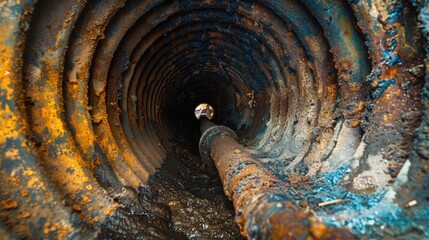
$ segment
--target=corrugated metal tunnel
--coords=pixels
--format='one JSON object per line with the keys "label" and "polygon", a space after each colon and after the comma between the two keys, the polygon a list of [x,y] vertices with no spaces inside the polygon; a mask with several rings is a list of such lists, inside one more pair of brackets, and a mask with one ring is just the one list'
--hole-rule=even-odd
{"label": "corrugated metal tunnel", "polygon": [[[357,238],[391,238],[416,239],[429,238],[429,140],[429,83],[428,66],[429,2],[422,0],[376,0],[372,1],[314,0],[229,0],[103,0],[6,0],[0,2],[0,238],[11,239],[40,238],[131,239],[269,239],[272,229],[255,226],[244,231],[223,186],[217,170],[199,151],[200,123],[194,114],[198,104],[207,103],[214,108],[213,122],[233,130],[243,151],[286,189],[290,204],[306,214],[289,221],[310,224],[308,239],[327,239],[326,229],[348,229]],[[290,231],[289,239],[299,238]],[[227,177],[234,178],[234,170]]]}

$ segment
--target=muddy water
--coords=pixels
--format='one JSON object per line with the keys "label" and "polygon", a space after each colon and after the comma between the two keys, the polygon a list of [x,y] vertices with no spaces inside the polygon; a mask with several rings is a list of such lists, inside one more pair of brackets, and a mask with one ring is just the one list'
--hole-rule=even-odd
{"label": "muddy water", "polygon": [[138,193],[131,188],[126,188],[111,194],[120,205],[118,212],[104,223],[99,239],[225,239],[244,239],[240,235],[239,230],[234,221],[234,211],[232,203],[224,195],[221,182],[215,169],[207,169],[202,166],[199,156],[195,154],[196,151],[178,144],[173,144],[172,151],[156,174],[149,179],[149,188],[140,188]]}

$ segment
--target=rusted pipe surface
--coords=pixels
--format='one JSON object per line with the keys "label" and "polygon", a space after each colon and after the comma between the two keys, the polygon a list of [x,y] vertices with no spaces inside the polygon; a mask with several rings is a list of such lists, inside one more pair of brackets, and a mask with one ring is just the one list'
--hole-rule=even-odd
{"label": "rusted pipe surface", "polygon": [[208,152],[218,171],[224,187],[225,194],[233,201],[236,213],[236,221],[240,228],[243,235],[250,239],[354,239],[354,236],[346,229],[337,229],[329,227],[315,219],[308,210],[301,209],[294,203],[293,199],[288,193],[284,183],[267,170],[260,161],[256,159],[240,144],[236,141],[236,136],[232,130],[223,126],[216,126],[207,119],[202,118],[201,123],[202,137],[200,143],[200,151]]}

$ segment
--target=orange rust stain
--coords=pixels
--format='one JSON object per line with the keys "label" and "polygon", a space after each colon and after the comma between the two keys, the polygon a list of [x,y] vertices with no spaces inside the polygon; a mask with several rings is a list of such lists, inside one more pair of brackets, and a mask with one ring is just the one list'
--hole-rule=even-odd
{"label": "orange rust stain", "polygon": [[28,196],[29,195],[29,191],[27,189],[23,189],[22,191],[21,189],[21,196],[24,197]]}
{"label": "orange rust stain", "polygon": [[349,90],[354,92],[358,92],[362,90],[363,87],[362,84],[354,83],[350,83],[348,86]]}
{"label": "orange rust stain", "polygon": [[316,239],[320,239],[321,238],[325,235],[328,230],[328,228],[325,223],[313,221],[310,226],[310,232]]}
{"label": "orange rust stain", "polygon": [[391,66],[393,67],[385,68],[383,69],[382,73],[379,77],[379,79],[386,79],[395,78],[397,74],[403,72],[401,71],[403,70],[396,66]]}
{"label": "orange rust stain", "polygon": [[360,125],[361,121],[362,120],[355,120],[351,119],[353,120],[348,120],[349,125],[354,128],[354,127],[358,127]]}
{"label": "orange rust stain", "polygon": [[7,149],[5,153],[5,157],[11,160],[16,160],[20,158],[19,150],[14,148],[10,148],[8,149]]}
{"label": "orange rust stain", "polygon": [[[37,80],[28,84],[28,97],[38,104],[30,109],[32,112],[32,118],[37,119],[40,123],[32,125],[33,131],[44,137],[43,142],[42,150],[46,147],[51,147],[51,151],[56,151],[57,158],[52,160],[46,151],[39,151],[45,161],[41,162],[48,168],[57,170],[51,172],[49,176],[62,186],[63,193],[80,193],[83,197],[86,192],[88,197],[81,199],[77,199],[76,204],[71,208],[85,212],[84,217],[90,221],[98,215],[102,214],[103,209],[92,208],[90,199],[95,198],[100,193],[89,193],[85,187],[89,182],[95,181],[85,167],[91,168],[80,156],[71,138],[67,133],[66,126],[62,119],[62,108],[61,101],[62,91],[58,83],[62,79],[60,67],[56,65],[58,56],[57,47],[52,47],[41,56],[43,69],[32,69],[32,72],[43,72],[43,78],[36,78]],[[41,187],[43,182],[36,178],[28,180],[29,187]],[[64,138],[64,143],[55,143],[54,140]],[[27,170],[27,174],[31,176],[31,170]],[[103,201],[110,202],[107,198]]]}
{"label": "orange rust stain", "polygon": [[30,217],[31,215],[29,212],[25,211],[22,212],[21,211],[17,217],[17,219],[25,219]]}
{"label": "orange rust stain", "polygon": [[6,199],[8,200],[2,200],[1,202],[2,208],[6,210],[10,210],[18,208],[18,202],[15,201],[10,199]]}
{"label": "orange rust stain", "polygon": [[338,89],[336,85],[332,84],[328,85],[327,86],[327,99],[332,102],[336,100],[337,96]]}

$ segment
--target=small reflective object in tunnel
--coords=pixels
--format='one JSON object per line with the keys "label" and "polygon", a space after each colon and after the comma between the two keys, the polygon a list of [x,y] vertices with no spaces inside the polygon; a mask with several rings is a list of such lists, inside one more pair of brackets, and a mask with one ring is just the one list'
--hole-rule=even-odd
{"label": "small reflective object in tunnel", "polygon": [[206,117],[210,120],[212,120],[214,116],[214,108],[210,105],[206,103],[202,103],[198,105],[195,110],[195,115],[197,119],[200,119],[201,116],[205,116]]}

